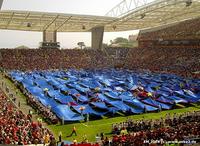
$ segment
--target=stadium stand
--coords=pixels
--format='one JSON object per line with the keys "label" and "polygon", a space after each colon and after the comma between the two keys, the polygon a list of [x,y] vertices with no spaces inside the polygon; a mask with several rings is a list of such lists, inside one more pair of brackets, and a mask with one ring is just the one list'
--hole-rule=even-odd
{"label": "stadium stand", "polygon": [[126,61],[126,68],[133,69],[144,69],[153,71],[158,72],[175,73],[181,75],[185,77],[195,77],[199,78],[199,74],[195,74],[195,72],[200,70],[200,64],[199,60],[200,54],[200,50],[199,45],[198,47],[194,47],[190,48],[186,47],[153,47],[139,48],[135,48],[130,51]]}
{"label": "stadium stand", "polygon": [[[181,22],[176,23],[172,25],[172,24],[155,28],[140,31],[139,35],[138,36],[139,46],[147,47],[149,45],[148,42],[159,41],[167,40],[178,41],[182,40],[189,41],[187,42],[183,43],[183,45],[192,45],[192,42],[191,44],[190,40],[197,40],[199,43],[200,35],[199,27],[200,25],[200,19],[198,18],[194,19],[192,19]],[[141,43],[145,42],[144,43],[146,42],[147,46],[146,46]],[[174,45],[181,45],[179,44],[175,43]],[[196,44],[199,45],[199,44],[200,43]]]}
{"label": "stadium stand", "polygon": [[100,51],[90,50],[84,50],[76,49],[78,50],[72,49],[61,50],[55,49],[0,49],[1,59],[1,60],[0,64],[1,68],[12,70],[12,69],[27,70],[38,70],[57,69],[61,69],[74,68],[78,69],[85,68],[100,68],[109,67],[109,64],[106,57],[105,53]]}
{"label": "stadium stand", "polygon": [[149,120],[134,121],[129,119],[126,122],[113,124],[113,129],[112,133],[114,134],[113,137],[112,141],[110,145],[112,146],[127,145],[143,145],[144,143],[148,145],[149,144],[161,144],[161,145],[167,142],[172,144],[174,140],[175,141],[178,141],[183,144],[194,144],[199,142],[200,132],[199,133],[200,127],[199,123],[200,121],[200,112],[198,111],[196,112],[189,112],[182,115],[178,115],[175,113],[172,117],[169,113],[165,117],[155,121]]}
{"label": "stadium stand", "polygon": [[88,50],[54,50],[52,49],[48,50],[32,49],[28,50],[22,49],[0,49],[1,57],[2,55],[0,64],[1,68],[10,70],[14,69],[27,70],[35,70],[58,69],[65,69],[69,68],[84,69],[91,69],[110,68],[119,66],[119,68],[136,69],[142,69],[160,72],[173,73],[186,77],[192,77],[199,78],[200,74],[198,73],[200,65],[199,58],[200,54],[199,50],[199,46],[193,47],[166,47],[156,47],[136,48],[131,48],[129,52],[126,56],[127,51],[119,53],[125,55],[118,55],[118,57],[113,59],[106,55],[106,53],[102,51]]}
{"label": "stadium stand", "polygon": [[173,24],[145,30],[141,30],[138,36],[139,48],[134,48],[130,51],[125,64],[126,68],[135,69],[148,69],[152,71],[159,72],[173,73],[178,74],[185,77],[191,77],[200,78],[199,70],[200,72],[200,60],[199,62],[200,54],[200,46],[199,42],[200,38],[199,28],[200,24],[200,18],[193,19],[184,21]]}
{"label": "stadium stand", "polygon": [[48,143],[54,138],[51,132],[47,129],[42,127],[41,123],[39,122],[33,122],[30,114],[28,115],[24,115],[21,111],[17,109],[13,103],[5,96],[1,90],[0,91],[0,118],[0,144],[9,144],[22,145],[35,144]]}
{"label": "stadium stand", "polygon": [[124,58],[126,58],[128,53],[130,49],[131,48],[124,48],[112,47],[114,48],[110,47],[109,48],[105,48],[105,50],[109,56],[119,59]]}

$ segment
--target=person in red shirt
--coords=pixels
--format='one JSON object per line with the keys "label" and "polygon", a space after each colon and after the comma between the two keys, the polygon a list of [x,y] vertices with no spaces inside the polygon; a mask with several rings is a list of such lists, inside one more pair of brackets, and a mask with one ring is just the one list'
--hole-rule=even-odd
{"label": "person in red shirt", "polygon": [[124,133],[121,137],[121,141],[122,143],[126,142],[126,135]]}
{"label": "person in red shirt", "polygon": [[100,144],[96,143],[91,146],[100,146],[98,145]]}
{"label": "person in red shirt", "polygon": [[139,97],[144,98],[148,96],[148,93],[145,91],[140,91],[138,94]]}
{"label": "person in red shirt", "polygon": [[6,136],[5,140],[5,144],[11,144],[11,142],[9,136]]}

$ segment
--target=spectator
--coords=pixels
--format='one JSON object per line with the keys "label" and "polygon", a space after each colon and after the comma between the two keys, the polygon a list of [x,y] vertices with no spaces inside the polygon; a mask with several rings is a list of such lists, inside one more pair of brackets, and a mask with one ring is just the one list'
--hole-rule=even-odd
{"label": "spectator", "polygon": [[53,137],[52,133],[47,129],[42,127],[42,125],[40,125],[36,122],[32,122],[32,121],[28,115],[25,115],[13,105],[11,101],[7,99],[7,98],[0,89],[0,109],[2,109],[0,112],[0,144],[21,144],[25,145],[30,144],[45,143],[49,143],[50,141],[50,137]]}
{"label": "spectator", "polygon": [[127,134],[122,133],[119,135],[113,135],[112,142],[111,146],[130,145],[143,145],[146,141],[149,145],[151,141],[152,140],[158,140],[158,142],[163,143],[167,142],[168,141],[177,141],[175,140],[182,141],[187,139],[191,139],[200,138],[200,131],[199,133],[200,125],[199,126],[200,118],[200,111],[197,111],[193,112],[187,113],[180,115],[174,114],[172,118],[169,113],[166,115],[165,120],[162,118],[159,120],[147,120],[135,121],[129,120],[125,122],[121,123],[115,124],[114,125],[113,133],[117,133],[115,131],[116,127],[122,127],[122,131],[125,127],[126,128],[128,132]]}

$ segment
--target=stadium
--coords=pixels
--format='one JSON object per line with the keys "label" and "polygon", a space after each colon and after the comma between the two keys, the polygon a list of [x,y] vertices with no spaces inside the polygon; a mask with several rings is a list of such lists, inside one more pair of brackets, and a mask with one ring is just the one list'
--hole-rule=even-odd
{"label": "stadium", "polygon": [[[200,0],[123,0],[104,15],[93,15],[40,11],[3,9],[4,0],[0,0],[0,30],[24,32],[38,32],[43,39],[38,48],[27,48],[23,46],[18,48],[6,48],[0,43],[0,145],[24,145],[74,146],[184,146],[188,145],[199,146],[200,142]],[[72,49],[61,48],[62,44],[58,40],[58,33],[78,33],[91,33],[91,46],[85,47],[84,42],[78,42],[79,48]],[[133,41],[126,40],[118,43],[116,38],[109,46],[104,44],[105,33],[119,32],[122,38],[124,31],[138,30],[138,36],[129,36],[129,38],[136,38],[137,45],[133,46]],[[27,36],[27,40],[32,37]]]}

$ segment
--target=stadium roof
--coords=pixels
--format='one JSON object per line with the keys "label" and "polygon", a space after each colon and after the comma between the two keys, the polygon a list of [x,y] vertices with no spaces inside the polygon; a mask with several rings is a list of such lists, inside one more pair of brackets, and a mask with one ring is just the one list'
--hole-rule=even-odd
{"label": "stadium roof", "polygon": [[0,11],[0,29],[18,30],[31,31],[42,31],[47,30],[47,31],[70,32],[90,32],[92,28],[99,26],[104,26],[106,32],[111,32],[131,30],[141,29],[154,27],[159,26],[164,24],[168,24],[193,18],[200,17],[200,0],[156,0],[156,1],[149,3],[134,9],[119,17],[100,16],[84,15],[67,14],[59,13],[35,12],[31,11],[24,11],[4,10]]}

